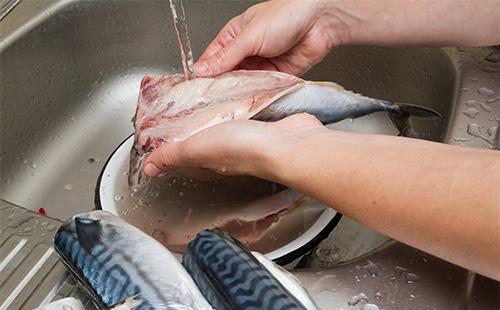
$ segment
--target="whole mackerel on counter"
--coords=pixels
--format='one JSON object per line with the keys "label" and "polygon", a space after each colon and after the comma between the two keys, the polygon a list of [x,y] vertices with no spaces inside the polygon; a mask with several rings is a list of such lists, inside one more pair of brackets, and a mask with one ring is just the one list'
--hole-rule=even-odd
{"label": "whole mackerel on counter", "polygon": [[79,284],[92,298],[98,308],[135,309],[139,310],[154,309],[190,309],[199,310],[216,308],[221,310],[226,309],[315,309],[315,305],[294,277],[282,271],[258,253],[251,254],[237,241],[228,235],[216,230],[207,230],[200,233],[188,247],[184,259],[184,267],[170,251],[145,233],[115,216],[104,211],[94,211],[73,216],[60,227],[55,237],[54,245],[57,253]]}
{"label": "whole mackerel on counter", "polygon": [[440,117],[439,113],[428,108],[366,97],[347,90],[337,84],[330,82],[311,82],[288,74],[269,71],[251,71],[241,70],[226,73],[212,78],[198,78],[186,81],[182,75],[175,75],[155,77],[146,76],[142,80],[134,122],[135,130],[135,142],[131,152],[131,158],[129,178],[129,186],[135,186],[142,183],[140,169],[143,161],[148,154],[164,143],[181,141],[204,129],[223,122],[241,119],[254,119],[266,121],[275,121],[290,115],[304,112],[312,114],[324,123],[334,123],[347,118],[354,118],[380,111],[387,111],[403,136],[413,136],[414,132],[407,121],[410,116],[425,117]]}

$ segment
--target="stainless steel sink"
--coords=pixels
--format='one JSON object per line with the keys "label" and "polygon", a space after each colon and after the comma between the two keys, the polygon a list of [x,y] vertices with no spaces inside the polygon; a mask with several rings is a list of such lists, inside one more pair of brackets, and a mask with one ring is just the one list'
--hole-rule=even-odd
{"label": "stainless steel sink", "polygon": [[[132,133],[131,117],[134,111],[141,76],[181,71],[178,49],[167,1],[132,1],[22,0],[0,23],[0,129],[0,165],[1,171],[0,198],[32,210],[44,208],[49,216],[64,219],[78,212],[92,209],[95,183],[105,161],[116,146]],[[416,129],[427,139],[478,148],[496,148],[500,115],[498,65],[494,56],[484,57],[499,52],[492,48],[471,49],[383,48],[354,46],[336,48],[325,60],[306,75],[307,79],[336,81],[349,89],[371,96],[433,107],[444,115],[442,120],[419,120],[415,122]],[[224,23],[254,2],[214,0],[210,1],[184,1],[195,55],[199,54]],[[381,114],[352,122],[348,121],[334,126],[341,129],[396,134],[385,115]]]}

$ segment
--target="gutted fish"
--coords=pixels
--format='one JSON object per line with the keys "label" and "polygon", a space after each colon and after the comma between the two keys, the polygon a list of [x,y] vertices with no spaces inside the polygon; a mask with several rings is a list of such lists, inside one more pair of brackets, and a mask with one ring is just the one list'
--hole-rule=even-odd
{"label": "gutted fish", "polygon": [[108,308],[121,303],[131,298],[140,303],[134,308],[139,310],[152,309],[212,309],[198,289],[195,283],[173,254],[155,240],[138,229],[115,216],[103,211],[94,211],[89,213],[79,214],[64,223],[59,229],[55,237],[55,249],[63,262],[76,278],[81,287],[90,295],[98,308]]}
{"label": "gutted fish", "polygon": [[[249,252],[235,239],[229,235],[218,230],[204,230],[190,243],[183,257],[182,263],[193,278],[203,294],[215,309],[271,309],[275,310],[288,309],[317,309],[308,295],[295,278],[283,273],[272,263],[259,254],[255,256]],[[278,277],[274,277],[273,273],[279,273]]]}
{"label": "gutted fish", "polygon": [[[56,252],[80,285],[92,298],[98,308],[127,309],[192,309],[199,310],[216,308],[223,309],[315,309],[314,304],[295,278],[283,271],[259,254],[251,254],[237,241],[228,235],[217,230],[201,232],[193,242],[188,245],[188,251],[184,256],[182,265],[171,252],[145,233],[115,216],[103,211],[95,211],[77,215],[67,221],[59,228],[54,241]],[[54,304],[55,310],[61,304]]]}
{"label": "gutted fish", "polygon": [[380,111],[387,111],[402,135],[414,135],[411,127],[407,121],[409,116],[428,117],[439,117],[439,113],[429,108],[369,98],[346,90],[337,84],[329,82],[313,82],[304,80],[288,74],[268,71],[248,71],[243,70],[230,72],[211,78],[198,78],[187,81],[180,75],[153,77],[147,76],[142,80],[134,123],[135,129],[135,142],[131,152],[131,161],[129,177],[129,186],[135,186],[142,183],[140,169],[146,155],[166,142],[181,141],[204,129],[217,124],[233,120],[254,118],[259,120],[272,121],[281,119],[292,114],[305,112],[315,115],[324,123],[333,123],[348,118],[354,118]]}

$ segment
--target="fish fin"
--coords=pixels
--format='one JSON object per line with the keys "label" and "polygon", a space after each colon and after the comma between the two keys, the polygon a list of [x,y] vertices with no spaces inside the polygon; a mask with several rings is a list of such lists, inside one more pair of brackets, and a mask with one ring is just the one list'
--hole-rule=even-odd
{"label": "fish fin", "polygon": [[411,122],[410,116],[393,113],[390,113],[389,116],[392,122],[399,132],[399,135],[405,137],[421,139],[423,137],[415,131]]}
{"label": "fish fin", "polygon": [[443,116],[441,114],[433,109],[417,105],[405,103],[394,102],[386,102],[388,101],[382,103],[388,112],[389,112],[389,116],[392,122],[399,131],[401,136],[420,139],[423,136],[416,131],[415,132],[411,121],[411,117],[430,118],[440,118]]}
{"label": "fish fin", "polygon": [[408,116],[412,116],[424,118],[442,118],[442,115],[438,112],[433,109],[430,108],[417,105],[405,103],[399,103],[397,102],[392,105],[396,108],[398,112],[406,114]]}

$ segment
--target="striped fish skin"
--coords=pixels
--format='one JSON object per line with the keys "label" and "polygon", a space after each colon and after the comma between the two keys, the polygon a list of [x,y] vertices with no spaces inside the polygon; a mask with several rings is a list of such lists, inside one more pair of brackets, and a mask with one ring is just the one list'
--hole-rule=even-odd
{"label": "striped fish skin", "polygon": [[173,254],[155,240],[141,231],[117,217],[104,211],[95,211],[77,215],[64,223],[59,229],[55,237],[55,249],[62,260],[80,284],[90,295],[98,308],[109,308],[129,298],[140,300],[140,304],[134,309],[142,310],[151,309],[212,309],[199,291],[194,282]]}
{"label": "striped fish skin", "polygon": [[248,310],[253,309],[270,309],[274,310],[289,309],[306,309],[302,303],[285,288],[283,284],[279,281],[251,254],[238,241],[227,234],[215,229],[201,231],[190,244],[184,254],[182,263],[193,278],[203,294],[213,307],[219,310],[230,309]]}

